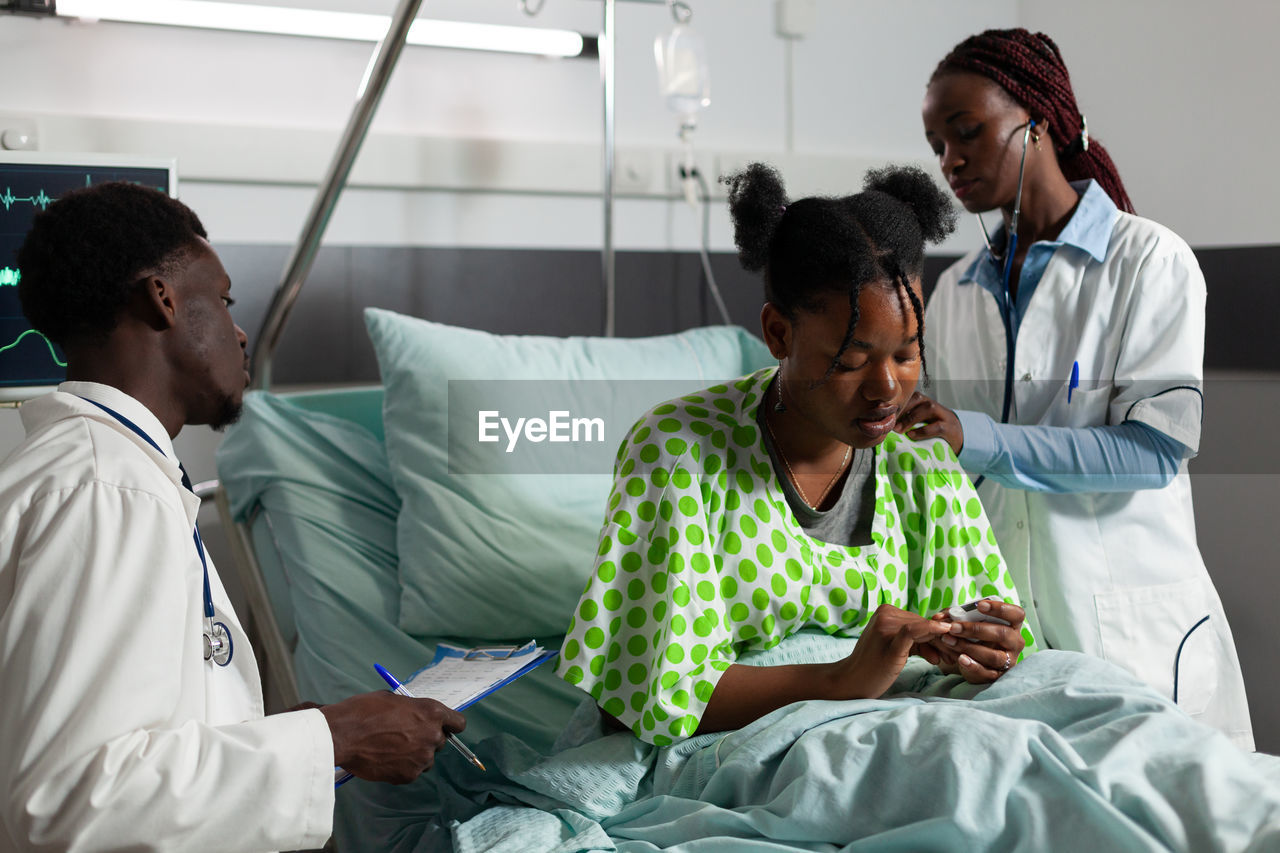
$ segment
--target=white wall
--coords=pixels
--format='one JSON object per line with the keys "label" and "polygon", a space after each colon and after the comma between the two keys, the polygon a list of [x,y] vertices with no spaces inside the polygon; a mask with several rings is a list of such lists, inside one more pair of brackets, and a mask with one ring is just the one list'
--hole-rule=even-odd
{"label": "white wall", "polygon": [[[0,73],[23,82],[0,101],[0,125],[35,124],[44,149],[119,150],[179,156],[183,197],[202,214],[215,242],[292,242],[352,103],[371,48],[355,43],[134,26],[7,18],[0,25]],[[602,102],[595,62],[408,48],[391,80],[351,186],[340,205],[327,237],[332,243],[381,242],[442,245],[597,247],[602,233],[599,193]],[[893,159],[929,160],[918,129],[918,104],[936,56],[976,26],[1013,24],[1015,0],[916,0],[893,4],[819,1],[816,29],[791,48],[774,34],[773,0],[697,0],[694,24],[708,41],[713,98],[696,136],[700,164],[709,176],[754,156],[781,161],[796,193],[855,188],[865,167]],[[662,4],[621,2],[617,14],[617,143],[620,167],[635,164],[648,180],[621,182],[616,222],[617,248],[660,249],[695,245],[697,220],[686,206],[657,200],[674,196],[667,156],[677,149],[676,125],[658,95],[651,42],[670,27],[671,17]],[[455,0],[424,4],[423,15],[526,24],[513,0]],[[598,32],[601,4],[584,0],[548,0],[535,24]],[[733,247],[727,215],[719,204],[713,212],[712,243],[719,250]],[[387,12],[391,3],[330,0],[324,7]],[[459,187],[486,191],[483,199],[436,190]],[[794,104],[788,108],[788,63],[794,63]],[[556,192],[531,202],[518,194],[531,190]],[[966,231],[957,247],[977,236]]]}
{"label": "white wall", "polygon": [[1280,137],[1280,112],[1272,108],[1280,67],[1274,39],[1280,31],[1280,4],[1263,0],[1230,0],[1216,4],[1183,0],[1073,0],[1019,0],[1018,24],[1053,36],[1069,67],[1078,102],[1089,121],[1090,130],[1112,153],[1138,212],[1167,224],[1195,246],[1280,243],[1280,217],[1273,212],[1280,192],[1280,174],[1270,158]]}
{"label": "white wall", "polygon": [[[360,43],[0,15],[0,128],[34,129],[40,150],[117,152],[178,157],[181,196],[201,215],[214,243],[294,243],[352,104],[372,47]],[[597,63],[407,47],[389,85],[350,183],[325,236],[331,244],[597,248],[602,238],[600,143],[603,108]],[[864,168],[891,160],[930,163],[918,126],[918,107],[929,72],[944,50],[975,29],[1015,23],[1017,0],[904,0],[895,4],[818,0],[816,28],[790,48],[775,35],[773,0],[694,0],[694,26],[708,42],[713,104],[703,113],[696,139],[700,165],[708,175],[757,155],[782,164],[794,194],[856,188]],[[617,16],[617,143],[619,159],[653,167],[652,180],[642,188],[620,187],[614,223],[618,249],[688,249],[698,245],[698,220],[665,179],[666,157],[678,150],[675,122],[658,95],[651,43],[672,24],[661,3],[619,2]],[[532,22],[509,0],[436,0],[424,3],[422,17],[600,31],[602,4],[585,0],[548,0]],[[274,4],[389,14],[394,0],[273,0]],[[722,204],[712,209],[713,250],[732,250],[732,230]],[[16,413],[0,409],[0,456],[21,440]],[[948,247],[958,252],[978,239],[970,223]]]}

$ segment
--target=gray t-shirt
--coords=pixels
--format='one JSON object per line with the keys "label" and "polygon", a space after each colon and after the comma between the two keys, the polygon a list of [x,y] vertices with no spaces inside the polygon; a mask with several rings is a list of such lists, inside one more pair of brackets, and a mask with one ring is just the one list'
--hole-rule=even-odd
{"label": "gray t-shirt", "polygon": [[765,420],[769,396],[767,394],[757,411],[757,419],[765,445],[789,506],[802,528],[811,536],[829,544],[849,546],[864,546],[872,543],[871,534],[875,502],[873,469],[874,449],[855,449],[848,473],[839,496],[829,510],[819,511],[808,505],[795,488]]}

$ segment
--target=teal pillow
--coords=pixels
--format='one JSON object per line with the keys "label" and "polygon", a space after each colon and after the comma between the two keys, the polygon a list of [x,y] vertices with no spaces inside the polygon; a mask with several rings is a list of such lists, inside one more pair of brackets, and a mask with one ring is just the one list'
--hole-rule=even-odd
{"label": "teal pillow", "polygon": [[366,324],[376,352],[385,391],[383,421],[393,484],[402,504],[397,523],[401,629],[417,635],[479,637],[511,641],[563,633],[591,569],[612,478],[611,464],[622,437],[639,416],[660,401],[742,375],[771,362],[766,346],[756,337],[738,327],[708,327],[648,339],[506,336],[443,325],[376,309],[365,309]]}

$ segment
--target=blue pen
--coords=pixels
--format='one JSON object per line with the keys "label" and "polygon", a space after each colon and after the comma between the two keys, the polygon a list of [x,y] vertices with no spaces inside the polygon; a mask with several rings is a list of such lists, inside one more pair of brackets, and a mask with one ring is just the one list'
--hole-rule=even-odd
{"label": "blue pen", "polygon": [[[417,698],[406,688],[387,670],[379,664],[375,663],[374,668],[378,673],[391,688],[392,692],[412,698]],[[456,749],[471,763],[482,770],[487,770],[483,764],[471,750],[452,733],[447,733],[447,741]]]}
{"label": "blue pen", "polygon": [[1079,386],[1079,365],[1078,361],[1074,361],[1068,385],[1068,395],[1067,399],[1068,405],[1071,401],[1072,393],[1075,388]]}

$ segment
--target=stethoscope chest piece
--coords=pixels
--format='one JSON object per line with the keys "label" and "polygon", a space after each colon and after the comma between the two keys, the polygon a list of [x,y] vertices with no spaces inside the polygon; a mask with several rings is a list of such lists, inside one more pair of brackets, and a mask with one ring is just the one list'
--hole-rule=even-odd
{"label": "stethoscope chest piece", "polygon": [[233,642],[225,623],[217,622],[212,625],[211,629],[203,633],[204,660],[211,660],[218,665],[225,667],[230,663],[233,655]]}

